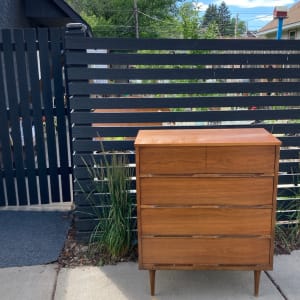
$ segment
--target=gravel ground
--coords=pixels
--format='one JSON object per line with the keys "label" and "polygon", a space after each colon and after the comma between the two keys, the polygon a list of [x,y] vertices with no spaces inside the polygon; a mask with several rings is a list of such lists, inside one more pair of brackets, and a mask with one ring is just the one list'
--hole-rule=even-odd
{"label": "gravel ground", "polygon": [[76,241],[75,236],[76,231],[74,227],[74,223],[72,223],[71,227],[68,233],[67,238],[65,242],[64,247],[58,259],[58,262],[61,267],[91,266],[93,266],[108,264],[116,264],[117,262],[132,261],[137,261],[137,248],[133,249],[128,257],[118,258],[113,258],[108,255],[104,253],[95,252],[90,250],[87,244],[83,244]]}

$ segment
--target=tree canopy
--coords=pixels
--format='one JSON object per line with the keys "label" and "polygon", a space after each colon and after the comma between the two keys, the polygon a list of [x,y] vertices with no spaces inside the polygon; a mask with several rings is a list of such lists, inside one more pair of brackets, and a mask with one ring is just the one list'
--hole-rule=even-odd
{"label": "tree canopy", "polygon": [[204,27],[208,27],[209,25],[210,24],[214,22],[214,23],[218,24],[219,20],[218,14],[218,10],[217,5],[213,4],[209,4],[208,8],[207,8],[203,17],[202,26]]}
{"label": "tree canopy", "polygon": [[179,28],[182,33],[182,37],[185,38],[199,38],[200,32],[199,16],[197,11],[193,7],[192,3],[188,2],[187,3],[183,3],[179,10],[178,16],[179,20]]}
{"label": "tree canopy", "polygon": [[67,0],[70,5],[89,23],[95,36],[104,37],[116,37],[167,38],[210,38],[231,37],[240,35],[245,32],[246,27],[244,22],[232,17],[230,12],[224,1],[219,5],[210,4],[202,17],[195,8],[192,2],[183,0],[103,0]]}
{"label": "tree canopy", "polygon": [[[138,27],[139,35],[141,37],[157,37],[162,34],[164,26],[168,29],[168,25],[173,22],[178,13],[179,5],[183,0],[150,0],[101,0],[67,0],[70,5],[78,12],[79,12],[86,21],[90,23],[94,33],[96,36],[135,37],[136,35],[136,27]],[[138,25],[136,23],[135,14],[138,13]],[[137,7],[138,12],[135,10],[135,2]]]}
{"label": "tree canopy", "polygon": [[217,32],[219,37],[232,37],[236,35],[238,36],[246,32],[246,27],[245,22],[241,21],[236,17],[232,19],[230,11],[225,2],[223,0],[219,6],[212,4],[209,5],[203,17],[202,26],[207,29],[211,29],[213,23],[215,28],[215,32]]}
{"label": "tree canopy", "polygon": [[231,20],[231,15],[229,10],[224,1],[223,1],[218,8],[217,18],[217,22],[219,29],[219,31],[221,36],[225,36],[232,35]]}

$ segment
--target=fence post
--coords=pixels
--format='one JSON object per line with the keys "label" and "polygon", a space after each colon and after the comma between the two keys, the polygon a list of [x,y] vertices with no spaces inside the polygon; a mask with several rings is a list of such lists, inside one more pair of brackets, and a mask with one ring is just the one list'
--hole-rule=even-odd
{"label": "fence post", "polygon": [[[69,92],[68,68],[68,63],[66,59],[67,53],[71,50],[69,50],[66,42],[65,40],[64,62],[65,69],[66,97],[67,108],[68,112],[69,133],[71,144],[70,142],[71,160],[71,165],[74,170],[74,159],[73,161],[74,150],[76,153],[76,149],[73,149],[73,140],[72,129],[71,110],[72,110],[71,106],[70,101],[72,97]],[[71,38],[74,37],[74,38],[79,37],[87,37],[88,35],[88,30],[87,26],[81,23],[69,23],[66,25],[65,34],[65,39]],[[75,206],[76,204],[76,200],[74,196],[74,180],[75,180],[74,176],[74,172],[72,172],[73,174],[73,179],[72,183],[73,183],[72,189],[73,193],[73,199]],[[85,52],[85,50],[74,50],[77,52]]]}

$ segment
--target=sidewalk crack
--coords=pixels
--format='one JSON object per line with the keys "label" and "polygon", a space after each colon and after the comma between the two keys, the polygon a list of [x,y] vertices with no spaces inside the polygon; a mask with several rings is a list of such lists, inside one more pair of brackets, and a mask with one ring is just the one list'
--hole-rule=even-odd
{"label": "sidewalk crack", "polygon": [[61,267],[62,266],[58,265],[56,270],[56,274],[54,283],[53,290],[51,296],[51,300],[54,300],[55,298],[56,291],[57,287],[58,277]]}
{"label": "sidewalk crack", "polygon": [[264,271],[264,272],[269,279],[276,288],[283,298],[284,300],[288,300],[288,298],[284,293],[280,287],[271,276],[267,271]]}

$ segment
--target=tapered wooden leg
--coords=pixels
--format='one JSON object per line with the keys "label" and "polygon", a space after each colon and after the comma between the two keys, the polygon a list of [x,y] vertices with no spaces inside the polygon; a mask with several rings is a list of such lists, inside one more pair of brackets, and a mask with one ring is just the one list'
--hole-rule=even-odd
{"label": "tapered wooden leg", "polygon": [[260,278],[261,272],[260,270],[255,270],[254,273],[254,293],[255,297],[258,297],[259,291]]}
{"label": "tapered wooden leg", "polygon": [[156,270],[149,270],[150,284],[151,296],[154,296],[155,292],[155,274]]}

